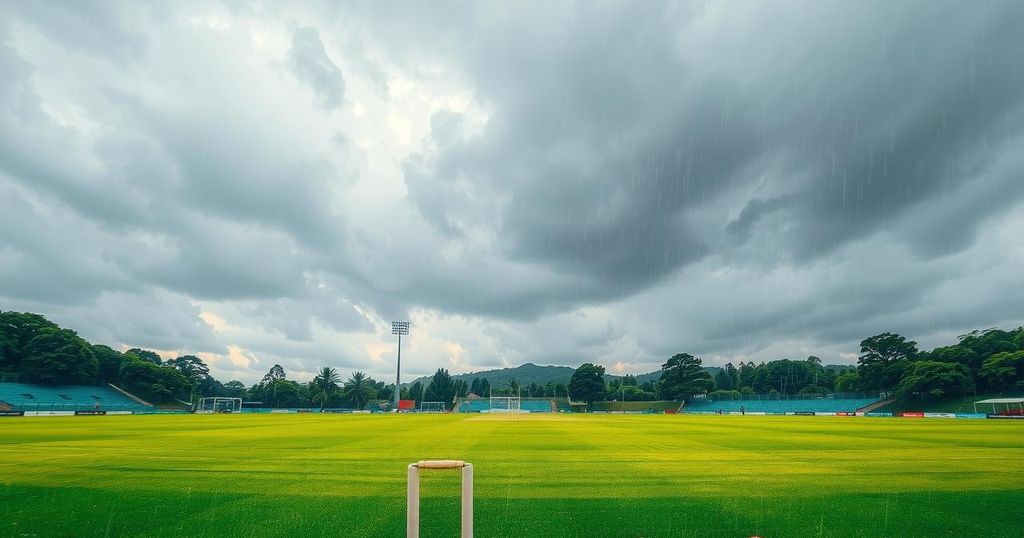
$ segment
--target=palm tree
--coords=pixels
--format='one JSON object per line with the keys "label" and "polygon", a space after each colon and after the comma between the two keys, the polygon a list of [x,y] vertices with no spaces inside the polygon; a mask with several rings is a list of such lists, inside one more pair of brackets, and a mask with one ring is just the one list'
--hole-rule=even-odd
{"label": "palm tree", "polygon": [[340,377],[335,369],[324,366],[310,384],[310,397],[313,402],[319,402],[321,410],[326,406],[330,398],[338,389],[338,381],[340,381]]}
{"label": "palm tree", "polygon": [[361,410],[375,394],[374,382],[361,371],[356,371],[352,375],[345,383],[343,389],[343,396],[347,402]]}

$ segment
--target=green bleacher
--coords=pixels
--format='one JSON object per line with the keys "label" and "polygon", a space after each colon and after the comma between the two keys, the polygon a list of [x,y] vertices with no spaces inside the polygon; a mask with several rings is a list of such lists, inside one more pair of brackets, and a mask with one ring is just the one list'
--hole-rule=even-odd
{"label": "green bleacher", "polygon": [[98,401],[102,411],[144,411],[152,409],[107,386],[51,385],[42,385],[22,383],[5,383],[0,383],[0,400],[15,409],[28,412],[43,411],[93,411]]}

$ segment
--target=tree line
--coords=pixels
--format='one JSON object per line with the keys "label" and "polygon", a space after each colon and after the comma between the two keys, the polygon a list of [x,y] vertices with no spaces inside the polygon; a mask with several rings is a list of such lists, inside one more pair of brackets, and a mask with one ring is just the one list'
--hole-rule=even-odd
{"label": "tree line", "polygon": [[885,393],[903,401],[926,400],[955,395],[998,394],[1024,390],[1024,327],[1008,331],[992,329],[974,331],[958,337],[958,343],[925,351],[918,350],[917,343],[897,334],[886,332],[862,340],[857,365],[822,365],[821,358],[810,356],[804,360],[779,359],[760,363],[740,362],[738,367],[729,362],[713,376],[702,368],[702,359],[687,353],[676,354],[662,365],[660,378],[638,385],[633,375],[605,382],[603,366],[587,363],[576,369],[567,388],[573,400],[587,402],[610,400],[632,401],[663,400],[687,400],[700,393],[718,399],[736,399],[748,395],[764,395],[771,397],[786,395],[816,395],[859,392]]}
{"label": "tree line", "polygon": [[[38,314],[0,311],[0,373],[16,373],[21,381],[53,385],[96,384],[112,383],[144,399],[157,403],[177,401],[191,403],[204,396],[237,397],[249,402],[259,402],[266,407],[347,407],[363,409],[373,400],[391,400],[394,386],[373,379],[357,370],[344,383],[335,369],[323,366],[311,382],[301,383],[288,379],[284,367],[275,364],[259,382],[247,387],[240,381],[234,380],[223,383],[213,377],[207,364],[196,355],[184,355],[166,361],[154,351],[136,348],[121,352],[105,345],[90,343],[71,329],[63,328]],[[446,387],[460,388],[458,383],[453,383],[447,370],[439,369],[425,395],[440,400],[448,396]],[[403,398],[408,398],[411,389],[402,388]]]}
{"label": "tree line", "polygon": [[952,395],[1021,393],[1024,389],[1024,327],[1008,331],[993,328],[973,331],[959,336],[956,344],[936,348],[930,351],[920,351],[916,343],[900,335],[887,332],[862,340],[857,370],[840,375],[836,384],[854,390],[886,391],[902,400],[925,400]]}
{"label": "tree line", "polygon": [[[72,330],[61,327],[39,314],[0,311],[0,373],[16,373],[21,381],[55,385],[112,383],[144,399],[157,403],[178,401],[193,403],[202,397],[234,397],[266,407],[304,407],[364,409],[373,402],[391,402],[395,386],[374,379],[358,370],[343,382],[335,368],[322,367],[311,381],[304,384],[289,378],[280,364],[273,365],[258,383],[248,386],[237,380],[222,382],[212,376],[207,364],[199,357],[189,354],[166,360],[154,351],[136,348],[121,352],[103,344],[92,344]],[[457,396],[466,397],[471,387],[464,380],[454,379],[446,369],[440,367],[427,384],[418,383],[400,389],[400,399],[444,402],[448,408]],[[474,380],[473,389],[486,392],[489,388],[488,380]]]}
{"label": "tree line", "polygon": [[[755,394],[767,395],[820,394],[835,392],[886,392],[904,400],[927,399],[950,395],[1001,393],[1024,390],[1024,327],[1006,331],[992,328],[960,335],[956,344],[921,352],[915,342],[888,331],[862,340],[857,366],[823,366],[820,358],[811,356],[804,360],[780,359],[755,364],[751,362],[728,363],[713,376],[702,367],[702,359],[688,353],[675,354],[661,366],[659,379],[639,384],[632,374],[605,381],[605,367],[587,362],[574,371],[568,382],[523,385],[512,379],[507,387],[494,388],[486,377],[476,377],[470,382],[452,377],[446,369],[440,367],[426,383],[417,382],[400,388],[401,399],[453,403],[457,397],[478,396],[569,397],[577,401],[623,400],[627,401],[686,400],[702,393],[721,400]],[[290,380],[281,365],[274,365],[258,383],[248,387],[236,379],[223,384],[210,375],[208,366],[196,355],[184,355],[165,361],[154,351],[136,348],[121,352],[101,344],[93,344],[37,314],[0,311],[0,372],[18,373],[23,381],[51,384],[113,383],[150,401],[193,400],[201,396],[238,397],[270,407],[341,407],[364,408],[374,401],[391,401],[395,385],[373,379],[362,372],[355,372],[344,383],[335,369],[324,366],[308,384]]]}

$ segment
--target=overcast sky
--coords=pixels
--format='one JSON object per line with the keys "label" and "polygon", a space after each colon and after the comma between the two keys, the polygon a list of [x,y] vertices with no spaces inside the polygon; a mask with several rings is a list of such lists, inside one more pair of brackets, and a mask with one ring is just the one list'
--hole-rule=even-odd
{"label": "overcast sky", "polygon": [[460,372],[521,364],[604,364],[612,372],[647,372],[677,351],[698,354],[709,364],[818,355],[827,363],[853,363],[861,339],[888,329],[932,348],[975,328],[1019,326],[1024,310],[1024,2],[951,2],[424,2],[286,3],[2,2],[0,6],[0,309],[39,312],[97,343],[203,356],[219,379],[254,382],[276,362],[301,381],[324,365],[392,380],[396,347],[388,322],[411,319],[413,335],[403,342],[404,380],[444,367]]}

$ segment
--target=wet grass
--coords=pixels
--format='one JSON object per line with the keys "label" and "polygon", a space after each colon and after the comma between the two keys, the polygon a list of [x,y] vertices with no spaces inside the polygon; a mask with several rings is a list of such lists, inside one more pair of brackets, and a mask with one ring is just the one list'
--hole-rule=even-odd
{"label": "wet grass", "polygon": [[[426,458],[466,459],[476,465],[476,536],[1024,536],[1024,425],[1016,422],[801,417],[542,415],[512,417],[479,415],[362,416],[323,415],[41,417],[0,420],[0,536],[398,536],[404,533],[405,465]],[[458,523],[458,473],[440,472],[423,476],[423,536],[455,536]]]}

